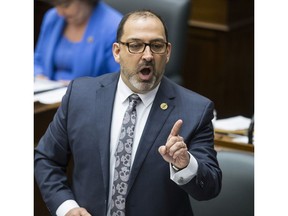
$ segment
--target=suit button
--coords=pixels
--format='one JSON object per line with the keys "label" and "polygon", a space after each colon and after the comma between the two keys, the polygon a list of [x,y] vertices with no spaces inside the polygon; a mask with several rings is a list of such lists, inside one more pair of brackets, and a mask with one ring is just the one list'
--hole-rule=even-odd
{"label": "suit button", "polygon": [[202,181],[200,181],[200,187],[203,188],[204,186],[204,182]]}

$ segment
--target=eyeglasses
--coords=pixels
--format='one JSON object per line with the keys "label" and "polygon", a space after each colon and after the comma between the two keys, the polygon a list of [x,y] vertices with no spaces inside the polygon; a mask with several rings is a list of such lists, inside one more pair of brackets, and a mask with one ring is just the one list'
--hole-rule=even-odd
{"label": "eyeglasses", "polygon": [[163,54],[165,53],[167,48],[168,42],[156,41],[150,43],[146,43],[137,41],[131,42],[124,42],[118,41],[118,43],[122,44],[128,47],[128,51],[133,54],[139,54],[144,52],[146,48],[146,46],[149,46],[151,52],[155,54]]}

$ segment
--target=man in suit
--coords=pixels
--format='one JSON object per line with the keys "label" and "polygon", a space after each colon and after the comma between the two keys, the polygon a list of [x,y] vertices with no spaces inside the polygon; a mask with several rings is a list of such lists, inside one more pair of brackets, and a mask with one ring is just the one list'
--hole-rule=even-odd
{"label": "man in suit", "polygon": [[[117,40],[113,45],[113,54],[116,61],[120,63],[121,69],[120,73],[114,73],[101,76],[97,78],[80,78],[71,82],[59,108],[53,120],[35,150],[35,176],[44,200],[52,215],[102,216],[113,215],[140,216],[189,216],[193,215],[189,200],[189,195],[198,200],[207,200],[215,197],[220,193],[222,174],[216,158],[213,140],[213,127],[211,121],[213,117],[213,103],[208,99],[178,85],[169,80],[164,76],[165,66],[169,60],[172,45],[168,41],[167,30],[163,21],[159,16],[150,11],[143,10],[130,13],[124,16],[118,27]],[[123,205],[119,207],[114,195],[118,189],[113,180],[117,178],[115,174],[120,162],[117,160],[118,144],[123,116],[129,103],[128,99],[131,94],[137,94],[140,98],[134,110],[137,114],[137,120],[134,126],[133,146],[129,156],[130,164],[127,187],[122,195]],[[72,157],[74,162],[72,178],[72,184],[68,183],[66,172],[67,164]],[[120,208],[113,214],[115,206]]]}

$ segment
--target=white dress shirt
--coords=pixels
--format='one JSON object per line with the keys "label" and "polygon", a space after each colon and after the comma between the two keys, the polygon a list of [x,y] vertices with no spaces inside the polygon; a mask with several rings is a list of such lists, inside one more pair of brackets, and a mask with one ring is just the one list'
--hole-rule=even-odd
{"label": "white dress shirt", "polygon": [[[112,193],[113,178],[114,174],[115,162],[115,158],[114,154],[116,150],[119,136],[120,135],[122,122],[125,112],[129,104],[129,96],[134,93],[129,89],[120,77],[118,83],[115,98],[113,110],[111,127],[110,142],[110,173],[109,186],[108,209],[110,209]],[[137,118],[134,134],[134,138],[132,150],[131,160],[131,169],[139,143],[143,131],[150,111],[155,97],[158,90],[160,84],[151,91],[145,94],[138,94],[142,101],[136,106]],[[186,168],[176,172],[170,164],[170,177],[176,184],[180,185],[184,184],[188,182],[196,175],[198,168],[198,164],[195,158],[190,153],[190,163]],[[64,216],[71,209],[79,206],[76,201],[72,200],[67,200],[58,207],[56,212],[57,216]],[[109,211],[108,211],[107,216],[109,216]]]}

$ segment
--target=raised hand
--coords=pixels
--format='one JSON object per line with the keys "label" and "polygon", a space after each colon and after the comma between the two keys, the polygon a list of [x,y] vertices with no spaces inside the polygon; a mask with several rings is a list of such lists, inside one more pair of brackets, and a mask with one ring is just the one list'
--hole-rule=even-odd
{"label": "raised hand", "polygon": [[183,138],[179,134],[181,128],[183,124],[183,122],[180,118],[178,121],[176,121],[172,129],[165,145],[159,147],[158,151],[162,156],[164,160],[168,162],[173,164],[176,168],[182,169],[186,167],[188,165],[190,157],[187,151],[187,147],[185,143]]}

